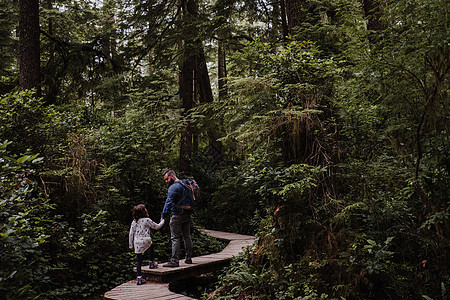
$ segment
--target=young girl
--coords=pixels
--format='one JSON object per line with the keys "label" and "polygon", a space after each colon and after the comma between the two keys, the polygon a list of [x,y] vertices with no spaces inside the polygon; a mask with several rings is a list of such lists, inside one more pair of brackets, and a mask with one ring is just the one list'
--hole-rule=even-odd
{"label": "young girl", "polygon": [[145,284],[145,280],[142,276],[141,268],[142,264],[143,254],[146,250],[150,248],[149,269],[156,268],[158,264],[154,260],[154,253],[152,245],[152,241],[150,233],[150,229],[160,229],[164,224],[164,219],[161,219],[160,223],[158,224],[151,220],[149,216],[148,212],[144,204],[140,204],[135,206],[133,210],[133,219],[130,230],[129,235],[129,247],[134,250],[137,255],[137,285]]}

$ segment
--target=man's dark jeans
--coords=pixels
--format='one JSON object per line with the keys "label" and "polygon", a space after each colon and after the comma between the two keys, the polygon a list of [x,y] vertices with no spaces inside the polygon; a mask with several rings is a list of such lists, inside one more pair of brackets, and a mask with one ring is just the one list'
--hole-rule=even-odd
{"label": "man's dark jeans", "polygon": [[186,259],[192,259],[192,245],[190,233],[190,213],[184,213],[177,215],[171,215],[170,221],[169,225],[170,225],[171,236],[172,246],[172,257],[171,261],[178,263],[180,258],[181,237],[183,237],[186,254]]}

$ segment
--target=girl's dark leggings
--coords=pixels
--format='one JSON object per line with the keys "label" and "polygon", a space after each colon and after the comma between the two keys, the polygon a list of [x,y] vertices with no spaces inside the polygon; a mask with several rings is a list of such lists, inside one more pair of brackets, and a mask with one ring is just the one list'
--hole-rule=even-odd
{"label": "girl's dark leggings", "polygon": [[[137,253],[137,276],[142,276],[142,271],[143,253],[139,253],[138,255]],[[153,261],[154,259],[154,245],[152,244],[148,250],[150,255],[149,257],[149,261]]]}

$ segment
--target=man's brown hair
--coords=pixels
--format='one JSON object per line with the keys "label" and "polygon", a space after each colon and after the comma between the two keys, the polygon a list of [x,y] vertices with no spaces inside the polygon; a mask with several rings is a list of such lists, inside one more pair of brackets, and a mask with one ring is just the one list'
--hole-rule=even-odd
{"label": "man's brown hair", "polygon": [[171,169],[168,169],[163,172],[163,176],[172,176],[172,175],[176,176],[176,175],[175,171]]}

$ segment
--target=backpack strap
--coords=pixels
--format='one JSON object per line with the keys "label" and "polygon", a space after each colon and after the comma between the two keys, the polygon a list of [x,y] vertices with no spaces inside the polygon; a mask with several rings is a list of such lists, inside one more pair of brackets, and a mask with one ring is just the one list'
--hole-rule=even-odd
{"label": "backpack strap", "polygon": [[[177,203],[174,203],[177,207],[181,209],[181,214],[183,214],[186,209],[191,208],[186,206],[185,206],[180,203],[183,201],[183,194],[180,199]],[[184,180],[181,180],[174,182],[177,183],[184,187],[185,188],[190,188],[182,181]]]}
{"label": "backpack strap", "polygon": [[194,191],[194,185],[197,188],[199,188],[196,182],[191,180],[190,181],[189,179],[188,184],[187,184],[181,181],[179,183],[192,192],[192,197],[195,202],[196,199]]}

